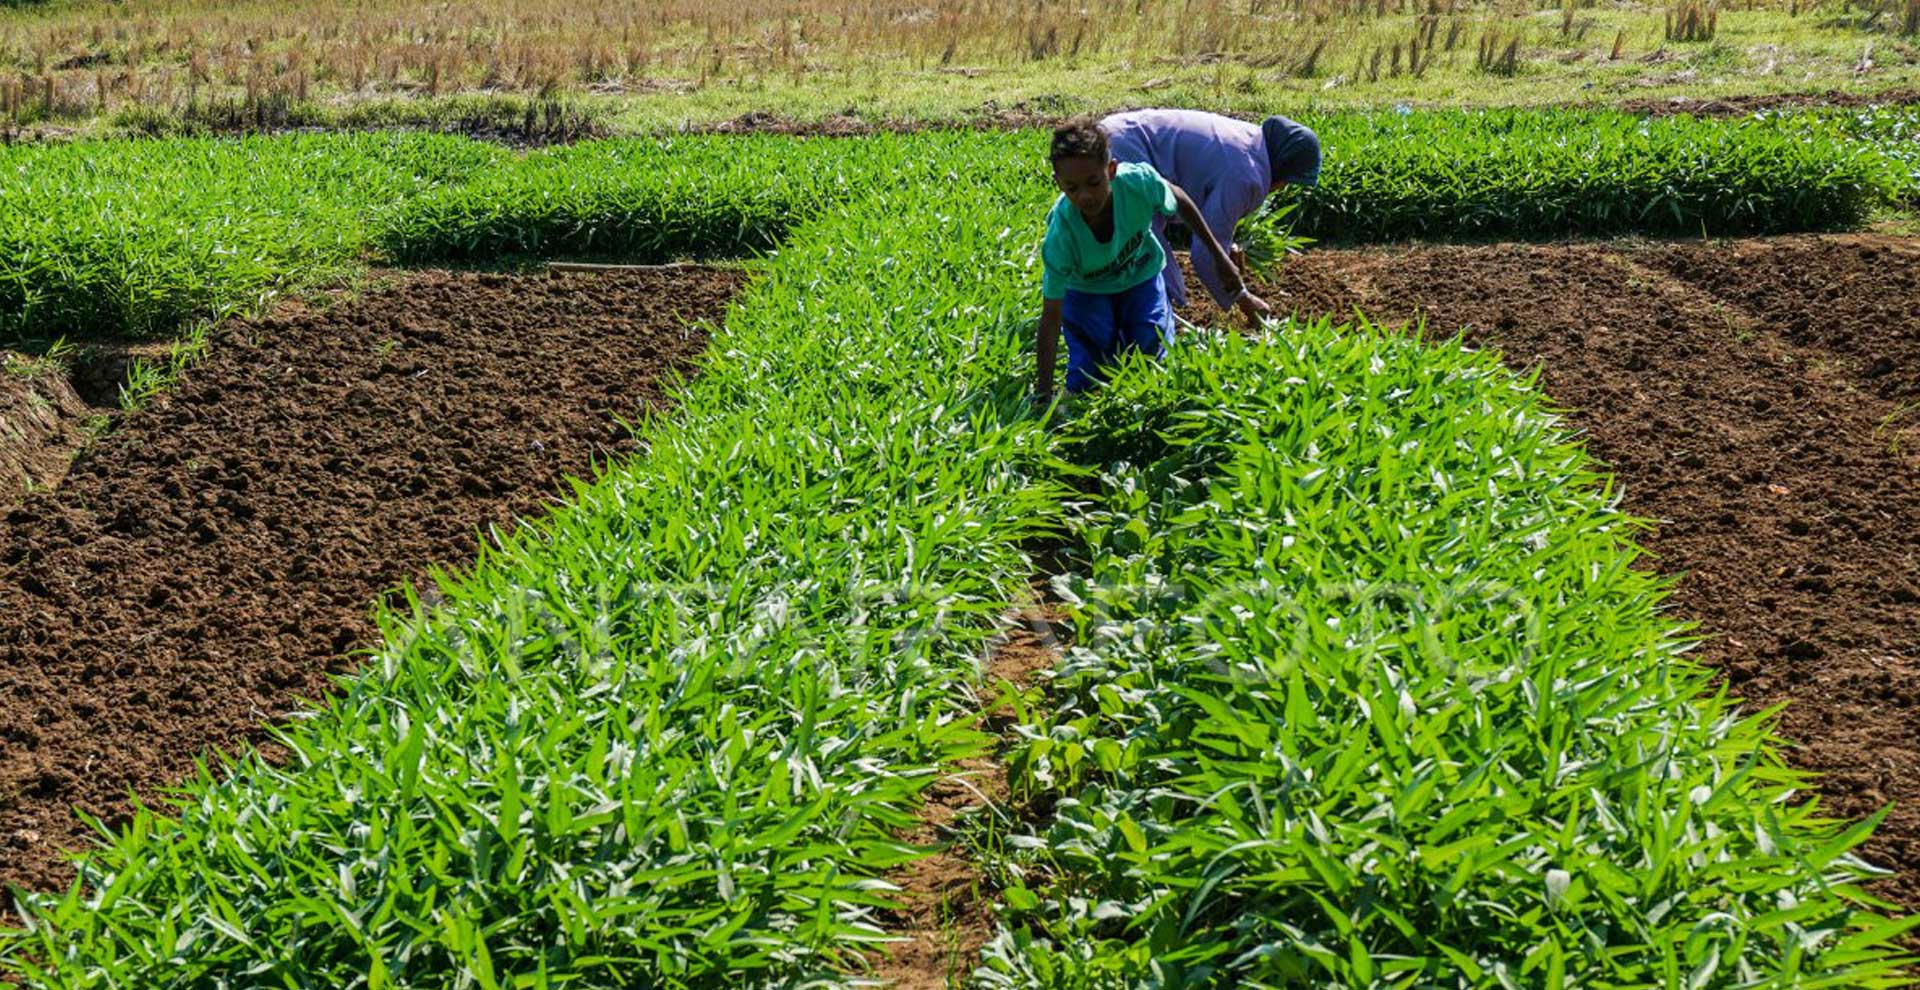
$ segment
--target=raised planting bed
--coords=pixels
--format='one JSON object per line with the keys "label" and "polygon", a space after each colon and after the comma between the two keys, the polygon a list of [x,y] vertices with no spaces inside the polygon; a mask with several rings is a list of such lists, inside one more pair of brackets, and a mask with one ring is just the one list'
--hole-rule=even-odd
{"label": "raised planting bed", "polygon": [[1792,764],[1822,773],[1817,786],[1834,815],[1855,819],[1894,805],[1863,854],[1894,874],[1873,889],[1911,910],[1920,910],[1920,646],[1920,388],[1920,245],[1904,238],[1847,235],[1716,242],[1464,247],[1312,252],[1289,261],[1272,284],[1276,302],[1304,313],[1348,313],[1357,307],[1386,322],[1423,320],[1430,338],[1458,332],[1520,369],[1538,369],[1541,387],[1585,435],[1587,447],[1615,473],[1624,510],[1647,521],[1645,566],[1679,578],[1673,597],[1676,615],[1700,622],[1698,658],[1716,669],[1752,712],[1786,704],[1780,722]]}

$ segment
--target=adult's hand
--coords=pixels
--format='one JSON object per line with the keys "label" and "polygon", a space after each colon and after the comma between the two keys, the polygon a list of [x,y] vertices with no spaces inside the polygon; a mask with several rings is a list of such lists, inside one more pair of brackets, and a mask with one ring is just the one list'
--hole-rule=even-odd
{"label": "adult's hand", "polygon": [[1266,301],[1248,290],[1242,294],[1238,302],[1239,310],[1251,321],[1256,322],[1273,317],[1273,309]]}

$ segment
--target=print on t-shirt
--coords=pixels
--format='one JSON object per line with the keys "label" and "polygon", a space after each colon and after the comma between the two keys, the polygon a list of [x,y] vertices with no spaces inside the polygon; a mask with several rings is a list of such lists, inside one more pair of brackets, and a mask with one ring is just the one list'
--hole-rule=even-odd
{"label": "print on t-shirt", "polygon": [[1141,256],[1145,250],[1148,231],[1139,231],[1133,235],[1118,253],[1113,261],[1085,276],[1091,281],[1099,281],[1116,277],[1130,268],[1141,263]]}

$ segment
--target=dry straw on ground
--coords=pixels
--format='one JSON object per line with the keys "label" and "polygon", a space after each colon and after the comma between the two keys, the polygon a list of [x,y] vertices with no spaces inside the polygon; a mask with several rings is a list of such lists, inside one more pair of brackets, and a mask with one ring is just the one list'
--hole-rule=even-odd
{"label": "dry straw on ground", "polygon": [[[1587,53],[1587,33],[1600,23],[1593,0],[1537,5],[1500,0],[1244,0],[1033,2],[1014,0],[776,0],[747,6],[706,0],[677,4],[584,0],[561,8],[538,0],[457,0],[426,7],[394,0],[215,6],[203,0],[80,4],[49,11],[0,11],[0,114],[14,121],[87,116],[130,105],[171,109],[214,99],[246,103],[485,92],[532,94],[682,91],[716,82],[777,83],[890,70],[960,73],[1061,61],[1096,60],[1138,72],[1213,64],[1242,66],[1271,79],[1312,78],[1353,65],[1353,80],[1424,76],[1440,57],[1464,70],[1512,76],[1532,53],[1606,57],[1605,36]],[[1693,37],[1712,37],[1715,13],[1694,0],[1681,0],[1666,16]],[[1661,9],[1648,8],[1632,33],[1615,36],[1612,51],[1661,41]],[[1906,4],[1906,21],[1920,21],[1920,0],[1886,0]]]}

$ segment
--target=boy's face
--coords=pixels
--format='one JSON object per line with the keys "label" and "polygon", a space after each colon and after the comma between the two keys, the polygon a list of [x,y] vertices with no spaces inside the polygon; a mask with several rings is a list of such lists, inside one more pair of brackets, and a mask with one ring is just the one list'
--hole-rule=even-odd
{"label": "boy's face", "polygon": [[1096,218],[1107,208],[1111,195],[1111,181],[1117,170],[1117,162],[1089,158],[1064,158],[1053,163],[1055,184],[1086,220]]}

